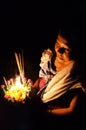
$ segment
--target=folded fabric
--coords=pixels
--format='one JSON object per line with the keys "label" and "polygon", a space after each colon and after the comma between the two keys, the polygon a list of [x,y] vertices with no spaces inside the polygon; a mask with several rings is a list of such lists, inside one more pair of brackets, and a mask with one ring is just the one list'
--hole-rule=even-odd
{"label": "folded fabric", "polygon": [[75,62],[71,62],[70,64],[60,71],[58,72],[57,73],[52,79],[47,86],[43,92],[42,97],[42,101],[45,103],[58,98],[64,94],[68,91],[72,89],[81,88],[83,88],[82,84],[79,79],[80,79],[80,75],[77,73],[76,73],[75,69],[76,71],[75,65],[76,63]]}

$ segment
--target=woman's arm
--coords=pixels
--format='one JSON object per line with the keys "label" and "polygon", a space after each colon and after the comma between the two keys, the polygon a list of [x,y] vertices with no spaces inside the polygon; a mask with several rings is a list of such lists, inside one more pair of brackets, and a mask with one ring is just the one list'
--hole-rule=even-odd
{"label": "woman's arm", "polygon": [[74,111],[76,107],[78,102],[79,94],[78,94],[74,96],[70,103],[69,107],[67,108],[61,108],[49,109],[48,112],[53,114],[56,115],[63,116],[64,115],[68,115],[74,112]]}
{"label": "woman's arm", "polygon": [[33,89],[34,87],[37,88],[39,87],[39,78],[38,78],[33,85]]}

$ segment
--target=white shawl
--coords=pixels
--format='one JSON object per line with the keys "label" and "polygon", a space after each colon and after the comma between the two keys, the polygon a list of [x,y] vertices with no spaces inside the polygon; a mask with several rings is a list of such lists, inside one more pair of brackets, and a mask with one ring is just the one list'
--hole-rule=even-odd
{"label": "white shawl", "polygon": [[74,63],[75,62],[71,63],[66,67],[57,73],[52,79],[49,83],[48,85],[44,91],[43,95],[42,96],[42,101],[45,103],[58,98],[71,89],[80,88],[82,88],[82,85],[80,81],[79,83],[79,76],[76,74],[72,76],[71,71],[73,72],[75,70],[74,67]]}

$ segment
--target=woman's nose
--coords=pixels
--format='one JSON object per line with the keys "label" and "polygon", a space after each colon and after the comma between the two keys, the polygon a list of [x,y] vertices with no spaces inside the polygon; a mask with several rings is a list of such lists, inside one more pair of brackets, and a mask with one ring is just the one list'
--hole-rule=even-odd
{"label": "woman's nose", "polygon": [[58,49],[58,52],[62,54],[65,52],[65,48],[63,47],[62,47]]}

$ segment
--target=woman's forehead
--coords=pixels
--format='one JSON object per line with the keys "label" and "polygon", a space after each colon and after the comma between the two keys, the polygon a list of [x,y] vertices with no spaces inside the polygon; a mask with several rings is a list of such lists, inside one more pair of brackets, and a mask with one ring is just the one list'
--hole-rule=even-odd
{"label": "woman's forehead", "polygon": [[60,47],[68,48],[67,49],[71,50],[71,48],[68,41],[63,37],[60,35],[59,34],[56,40],[55,47],[56,48],[58,48],[58,44]]}
{"label": "woman's forehead", "polygon": [[56,41],[57,43],[62,44],[68,44],[68,43],[67,39],[60,35],[58,35]]}

